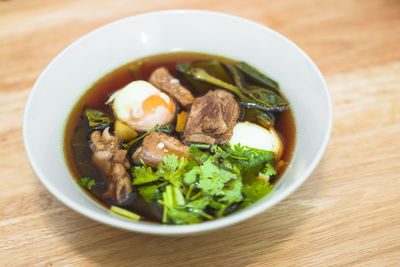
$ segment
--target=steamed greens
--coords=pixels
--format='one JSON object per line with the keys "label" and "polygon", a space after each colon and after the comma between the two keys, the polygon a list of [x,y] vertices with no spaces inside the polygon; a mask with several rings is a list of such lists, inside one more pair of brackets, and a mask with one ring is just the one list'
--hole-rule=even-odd
{"label": "steamed greens", "polygon": [[133,184],[146,202],[157,203],[163,207],[162,223],[191,224],[224,216],[238,209],[243,208],[264,196],[272,190],[274,186],[269,183],[269,179],[275,176],[277,171],[273,168],[275,164],[274,153],[266,151],[242,146],[238,144],[233,147],[229,145],[213,146],[204,152],[195,146],[191,146],[190,159],[179,157],[173,154],[166,156],[156,170],[146,166],[138,166],[132,167],[131,172],[133,179]]}
{"label": "steamed greens", "polygon": [[106,127],[111,123],[114,121],[109,117],[102,112],[98,110],[93,109],[88,107],[87,106],[84,110],[84,115],[88,121],[88,123],[89,127],[93,128],[97,127],[101,127],[105,128]]}

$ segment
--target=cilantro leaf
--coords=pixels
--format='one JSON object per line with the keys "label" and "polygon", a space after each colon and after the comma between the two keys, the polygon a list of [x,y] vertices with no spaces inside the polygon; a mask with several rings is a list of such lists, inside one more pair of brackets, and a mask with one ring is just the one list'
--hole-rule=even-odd
{"label": "cilantro leaf", "polygon": [[235,178],[237,176],[235,174],[228,171],[224,170],[213,164],[211,159],[207,159],[202,165],[195,167],[189,172],[184,175],[184,182],[189,185],[196,182],[195,187],[202,190],[205,195],[216,196],[224,196],[225,194],[223,190],[225,183]]}
{"label": "cilantro leaf", "polygon": [[158,180],[160,177],[158,174],[154,173],[152,169],[150,167],[142,166],[131,167],[131,174],[133,178],[133,185],[140,185],[153,182]]}
{"label": "cilantro leaf", "polygon": [[225,202],[230,203],[239,202],[243,200],[242,189],[243,185],[242,181],[240,177],[235,178],[237,179],[232,180],[227,184],[223,190],[225,195],[220,199],[217,200]]}
{"label": "cilantro leaf", "polygon": [[204,213],[204,209],[213,201],[211,197],[206,197],[198,200],[192,201],[182,207],[174,208],[168,208],[168,218],[176,224],[191,224],[200,222],[206,219],[213,219],[213,217],[205,212]]}
{"label": "cilantro leaf", "polygon": [[[269,177],[276,175],[274,153],[239,145],[232,146],[228,145],[215,145],[208,148],[208,152],[201,151],[197,145],[190,146],[190,160],[173,154],[164,157],[163,161],[159,163],[157,171],[145,166],[132,168],[133,184],[138,185],[137,189],[140,195],[148,202],[155,201],[163,206],[164,210],[162,222],[178,224],[190,224],[225,216],[238,208],[243,208],[255,202],[270,192],[274,187],[268,183]],[[256,177],[264,177],[264,180]]]}
{"label": "cilantro leaf", "polygon": [[270,163],[267,163],[262,171],[262,174],[266,176],[273,176],[277,174],[277,172],[274,168]]}
{"label": "cilantro leaf", "polygon": [[252,202],[254,202],[262,198],[271,191],[273,190],[274,186],[269,183],[262,180],[256,180],[250,184],[243,186],[242,191],[246,197],[247,198]]}
{"label": "cilantro leaf", "polygon": [[88,189],[89,190],[91,190],[94,185],[96,185],[95,180],[93,179],[88,178],[90,177],[85,177],[80,179],[79,180],[78,178],[77,183],[80,185]]}
{"label": "cilantro leaf", "polygon": [[238,166],[241,170],[242,175],[245,182],[257,176],[259,172],[261,172],[264,168],[267,163],[273,164],[275,163],[274,156],[274,152],[242,146],[239,144],[237,144],[232,148],[229,144],[224,147],[230,158],[230,160],[233,164]]}
{"label": "cilantro leaf", "polygon": [[160,198],[161,194],[159,190],[160,185],[151,185],[149,186],[142,186],[137,188],[137,189],[139,193],[146,202],[151,202],[152,200],[156,200]]}
{"label": "cilantro leaf", "polygon": [[181,177],[185,171],[185,167],[186,167],[188,163],[188,159],[184,157],[180,157],[180,159],[177,155],[173,154],[169,154],[163,158],[163,162],[158,164],[158,169],[156,173],[159,176],[173,184],[179,187],[183,185]]}
{"label": "cilantro leaf", "polygon": [[172,209],[168,209],[168,218],[174,222],[176,224],[193,224],[201,222],[203,220],[201,216],[198,214],[186,211],[185,209],[179,208],[174,208]]}
{"label": "cilantro leaf", "polygon": [[201,162],[208,158],[208,155],[202,151],[196,146],[192,144],[190,147],[189,151],[190,153],[190,157],[199,162]]}

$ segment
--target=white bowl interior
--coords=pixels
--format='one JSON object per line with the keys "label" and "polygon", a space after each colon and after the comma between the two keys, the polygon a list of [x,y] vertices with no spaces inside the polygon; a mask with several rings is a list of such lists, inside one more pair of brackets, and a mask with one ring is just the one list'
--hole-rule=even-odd
{"label": "white bowl interior", "polygon": [[[325,81],[312,61],[294,44],[279,34],[265,27],[250,21],[229,15],[204,11],[176,10],[150,13],[123,19],[104,26],[86,35],[69,46],[52,61],[39,77],[32,90],[26,105],[23,124],[23,135],[27,154],[34,170],[45,186],[60,200],[73,209],[91,218],[113,226],[135,231],[160,234],[181,234],[201,232],[232,224],[252,216],[274,205],[294,191],[300,184],[304,182],[318,163],[326,147],[330,135],[332,120],[331,102]],[[96,81],[105,74],[126,63],[145,56],[173,51],[192,51],[210,53],[248,62],[279,82],[284,93],[288,99],[294,112],[297,131],[297,142],[291,164],[273,192],[251,207],[225,218],[195,225],[183,226],[160,225],[144,222],[134,222],[116,217],[90,199],[76,184],[72,178],[65,161],[63,150],[63,138],[65,123],[72,108],[81,95]]]}

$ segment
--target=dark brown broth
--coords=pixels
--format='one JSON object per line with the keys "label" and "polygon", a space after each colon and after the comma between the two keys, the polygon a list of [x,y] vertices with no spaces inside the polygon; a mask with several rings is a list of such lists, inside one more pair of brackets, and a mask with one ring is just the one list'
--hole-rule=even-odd
{"label": "dark brown broth", "polygon": [[[213,55],[189,52],[179,52],[175,53],[162,54],[139,59],[120,67],[106,75],[95,83],[78,101],[71,112],[67,122],[64,143],[65,156],[69,167],[74,178],[79,179],[83,177],[89,177],[96,180],[96,186],[93,186],[91,193],[95,196],[99,203],[108,207],[114,203],[110,200],[102,196],[106,189],[107,185],[103,176],[97,168],[92,163],[90,150],[88,146],[88,138],[89,130],[85,122],[82,118],[82,113],[83,109],[86,105],[112,115],[111,111],[105,104],[106,101],[113,92],[123,87],[132,81],[137,80],[147,80],[153,70],[161,66],[167,67],[171,74],[184,81],[183,77],[176,71],[176,66],[181,64],[199,60],[204,60],[215,58],[228,63],[233,63],[234,61],[230,59]],[[275,128],[282,138],[284,149],[282,158],[285,162],[289,162],[293,152],[295,143],[295,128],[293,115],[290,109],[279,114],[276,119]],[[157,221],[161,213],[153,207],[137,199],[134,203],[130,203],[126,208],[142,215],[146,219],[152,221]],[[279,171],[278,179],[285,170],[287,164]]]}

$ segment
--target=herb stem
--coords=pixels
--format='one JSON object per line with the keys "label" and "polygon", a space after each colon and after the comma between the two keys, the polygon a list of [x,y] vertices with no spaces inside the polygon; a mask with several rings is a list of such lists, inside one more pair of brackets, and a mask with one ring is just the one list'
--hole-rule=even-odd
{"label": "herb stem", "polygon": [[200,192],[198,193],[191,198],[191,200],[194,200],[200,197],[202,193],[203,192]]}
{"label": "herb stem", "polygon": [[122,145],[128,150],[132,147],[132,145],[141,139],[145,137],[158,128],[158,124],[156,125],[144,134],[140,136],[125,144]]}
{"label": "herb stem", "polygon": [[188,201],[189,201],[190,197],[191,194],[194,187],[194,184],[191,184],[186,195],[185,200]]}

